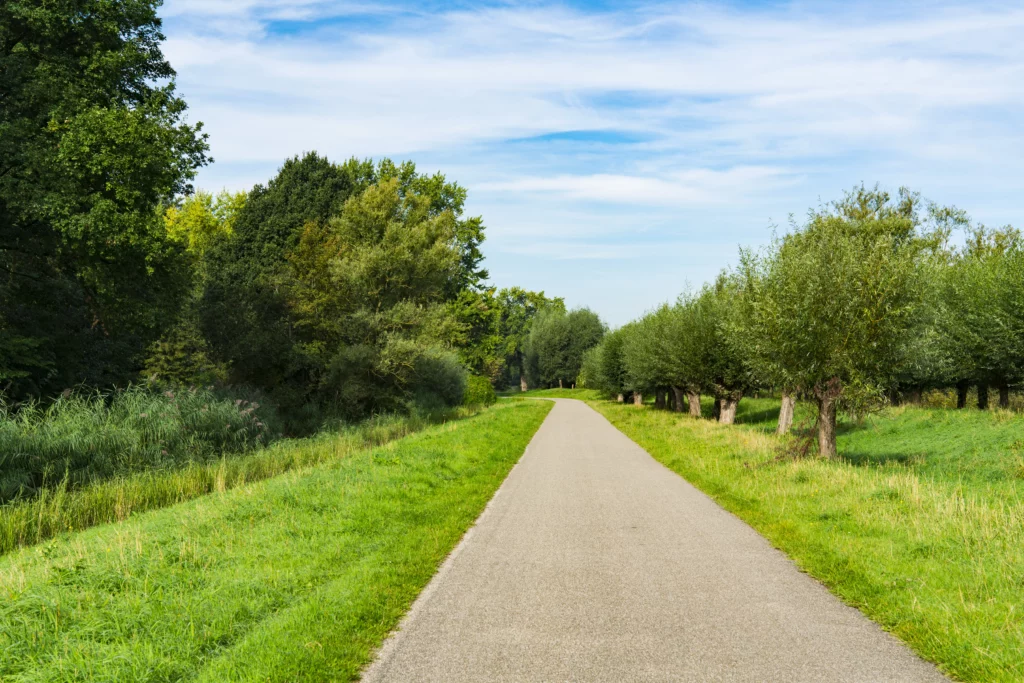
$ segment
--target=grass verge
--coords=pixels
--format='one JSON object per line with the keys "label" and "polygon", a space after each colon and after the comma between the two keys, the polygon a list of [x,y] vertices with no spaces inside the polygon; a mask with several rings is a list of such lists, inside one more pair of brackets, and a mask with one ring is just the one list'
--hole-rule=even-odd
{"label": "grass verge", "polygon": [[601,402],[591,404],[653,456],[742,518],[850,605],[854,605],[952,676],[967,681],[1024,681],[1024,482],[1016,469],[1024,426],[1019,417],[974,411],[958,412],[904,408],[889,411],[860,426],[846,425],[839,439],[840,454],[853,456],[832,462],[818,459],[778,460],[777,437],[765,432],[778,402],[746,400],[739,418],[750,426],[732,428],[667,412]]}
{"label": "grass verge", "polygon": [[79,488],[68,486],[67,481],[39,492],[35,497],[0,505],[0,555],[19,547],[35,544],[61,534],[72,533],[104,523],[123,521],[133,514],[183,502],[214,492],[221,492],[288,472],[338,459],[360,449],[383,444],[419,431],[429,425],[474,414],[475,408],[463,407],[429,416],[381,416],[353,426],[307,438],[279,442],[265,449],[243,454],[230,453],[217,460],[192,462],[176,468],[130,473],[91,483]]}
{"label": "grass verge", "polygon": [[436,426],[381,447],[359,451],[325,465],[217,494],[15,552],[0,560],[0,679],[24,681],[352,681],[501,483],[548,412],[549,402],[508,401],[467,419]]}
{"label": "grass verge", "polygon": [[595,389],[587,389],[556,388],[552,389],[540,389],[530,390],[526,392],[502,392],[502,397],[545,398],[569,398],[583,400],[601,400],[605,398],[605,394]]}

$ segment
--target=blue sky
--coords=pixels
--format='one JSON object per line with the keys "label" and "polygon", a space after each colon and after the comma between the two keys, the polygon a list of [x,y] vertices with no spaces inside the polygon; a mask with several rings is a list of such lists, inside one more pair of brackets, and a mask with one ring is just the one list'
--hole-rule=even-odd
{"label": "blue sky", "polygon": [[497,286],[518,285],[565,297],[569,306],[588,305],[615,327],[707,280],[735,261],[738,246],[764,244],[777,226],[863,181],[895,190],[903,184],[942,204],[956,204],[987,225],[1024,224],[1024,7],[1019,3],[772,3],[425,3],[329,2],[318,0],[165,0],[165,52],[178,73],[178,87],[191,105],[190,119],[204,121],[216,162],[199,173],[199,187],[245,189],[270,178],[285,158],[312,149],[339,161],[350,156],[414,160],[423,172],[440,170],[469,189],[468,212],[485,218],[487,266]]}

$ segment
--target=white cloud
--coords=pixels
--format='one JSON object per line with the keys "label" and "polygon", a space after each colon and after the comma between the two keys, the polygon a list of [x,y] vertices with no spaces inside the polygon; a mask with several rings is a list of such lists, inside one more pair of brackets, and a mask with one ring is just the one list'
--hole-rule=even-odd
{"label": "white cloud", "polygon": [[[849,4],[827,12],[798,4],[768,9],[726,9],[710,4],[653,4],[626,11],[598,12],[531,4],[431,13],[416,6],[317,0],[167,0],[165,53],[179,73],[179,87],[211,136],[213,157],[252,178],[263,168],[267,178],[285,157],[313,149],[337,159],[349,155],[411,157],[457,175],[492,229],[492,272],[498,273],[526,247],[511,238],[517,233],[579,243],[590,231],[623,236],[637,228],[623,207],[634,205],[650,230],[668,232],[673,224],[717,220],[732,239],[746,225],[759,232],[770,217],[780,220],[863,179],[944,192],[933,199],[957,203],[995,223],[1019,221],[1020,204],[1006,199],[1024,173],[1024,142],[1018,132],[1024,90],[1024,8],[1011,4]],[[562,131],[623,131],[640,141],[628,144],[507,142]],[[580,249],[594,260],[617,253],[603,243]],[[208,169],[200,177],[237,187],[221,170]],[[515,219],[519,205],[529,205],[537,221]],[[288,33],[275,33],[273,21],[290,21]]]}
{"label": "white cloud", "polygon": [[708,169],[696,169],[674,172],[662,177],[609,174],[577,175],[562,175],[546,177],[527,177],[476,184],[475,190],[485,192],[498,192],[560,194],[575,200],[598,202],[655,204],[667,206],[714,204],[741,201],[751,194],[773,190],[793,181],[783,169],[768,167],[751,167],[737,166],[724,171]]}

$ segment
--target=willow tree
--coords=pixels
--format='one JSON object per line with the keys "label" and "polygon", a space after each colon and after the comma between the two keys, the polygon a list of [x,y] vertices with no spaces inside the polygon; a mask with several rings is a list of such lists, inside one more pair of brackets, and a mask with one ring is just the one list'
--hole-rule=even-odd
{"label": "willow tree", "polygon": [[783,270],[774,267],[776,251],[774,246],[758,251],[742,249],[737,274],[747,295],[734,307],[728,323],[732,331],[730,342],[739,353],[743,354],[749,364],[768,386],[781,388],[781,402],[777,430],[778,435],[787,433],[792,425],[796,395],[800,388],[795,377],[789,371],[778,352],[789,333],[779,309],[784,293]]}
{"label": "willow tree", "polygon": [[690,292],[680,296],[672,308],[667,322],[663,344],[667,358],[668,380],[676,397],[676,408],[680,410],[685,396],[690,416],[701,417],[700,394],[707,391],[711,381],[710,367],[717,349],[716,321],[711,305],[711,300],[697,292]]}
{"label": "willow tree", "polygon": [[1021,336],[1021,291],[1023,274],[1021,269],[1024,247],[1019,232],[1009,227],[993,230],[980,226],[969,230],[967,243],[943,274],[941,281],[941,313],[939,320],[943,343],[958,385],[958,407],[964,407],[967,385],[976,383],[978,390],[978,406],[983,409],[988,407],[988,388],[993,385],[999,389],[1001,407],[1007,407],[1009,400],[1009,386],[1024,379],[1024,343]]}
{"label": "willow tree", "polygon": [[841,401],[860,407],[882,398],[903,358],[921,296],[920,254],[929,242],[920,231],[917,196],[902,190],[896,199],[884,192],[859,188],[848,194],[844,199],[811,213],[807,222],[779,240],[764,264],[763,276],[772,287],[764,293],[771,298],[761,309],[773,336],[771,348],[764,351],[773,355],[781,373],[797,386],[812,393],[818,406],[817,433],[820,455],[835,457],[837,410]]}
{"label": "willow tree", "polygon": [[664,351],[664,343],[666,339],[666,329],[669,322],[670,311],[668,306],[663,305],[654,311],[648,313],[627,328],[622,349],[622,360],[624,367],[627,387],[631,390],[638,405],[642,400],[643,393],[653,392],[655,396],[655,408],[663,408],[666,404],[665,397],[670,382],[667,357]]}

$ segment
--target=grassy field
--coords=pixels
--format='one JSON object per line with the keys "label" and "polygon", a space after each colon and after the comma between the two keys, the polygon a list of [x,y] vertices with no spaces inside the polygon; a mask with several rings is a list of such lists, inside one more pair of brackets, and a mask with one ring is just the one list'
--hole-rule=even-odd
{"label": "grassy field", "polygon": [[745,520],[848,603],[857,607],[955,678],[967,681],[1024,681],[1024,417],[1010,412],[955,411],[904,407],[890,409],[859,424],[843,424],[839,439],[840,461],[779,458],[779,439],[770,433],[779,408],[776,400],[743,399],[736,428],[672,413],[599,401],[591,404],[647,451]]}
{"label": "grassy field", "polygon": [[263,449],[240,453],[226,452],[218,459],[198,459],[182,465],[118,474],[80,486],[69,486],[66,480],[53,487],[41,489],[35,496],[0,505],[0,555],[18,547],[34,544],[61,534],[73,533],[100,524],[124,520],[133,514],[175,504],[214,492],[221,492],[298,469],[336,460],[360,449],[383,444],[416,432],[432,424],[471,415],[477,409],[463,407],[428,416],[380,416],[358,424],[324,432],[314,437],[281,441]]}
{"label": "grassy field", "polygon": [[0,560],[0,679],[15,681],[306,681],[353,680],[499,486],[552,406],[546,401],[505,401],[475,416],[438,426],[381,447],[359,451],[321,466],[237,488],[13,552]]}

